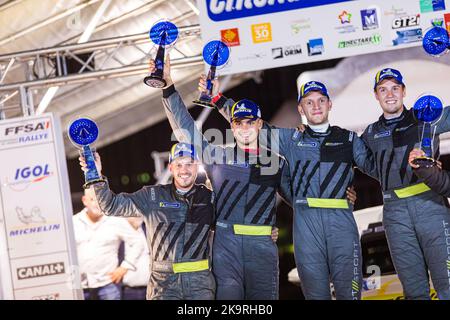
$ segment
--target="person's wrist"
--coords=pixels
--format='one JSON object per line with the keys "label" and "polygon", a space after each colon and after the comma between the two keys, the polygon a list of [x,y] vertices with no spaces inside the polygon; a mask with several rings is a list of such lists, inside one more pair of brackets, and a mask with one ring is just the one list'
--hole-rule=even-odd
{"label": "person's wrist", "polygon": [[166,84],[165,88],[167,88],[174,84],[172,79],[170,78],[166,78],[165,81],[166,79]]}

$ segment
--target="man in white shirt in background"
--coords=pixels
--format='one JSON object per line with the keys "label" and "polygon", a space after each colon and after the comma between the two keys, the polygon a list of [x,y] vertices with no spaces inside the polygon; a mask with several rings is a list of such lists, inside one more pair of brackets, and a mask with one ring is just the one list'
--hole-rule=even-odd
{"label": "man in white shirt in background", "polygon": [[[82,198],[85,208],[73,217],[75,235],[81,279],[85,300],[121,300],[121,292],[119,284],[128,270],[136,270],[136,265],[139,257],[145,249],[145,243],[142,241],[140,233],[133,228],[125,219],[114,217],[104,216],[99,207],[93,189],[86,189]],[[118,251],[121,241],[125,242],[129,248],[126,253],[124,261],[118,266]]]}
{"label": "man in white shirt in background", "polygon": [[[143,244],[145,248],[139,256],[136,265],[136,270],[130,270],[124,275],[122,283],[122,300],[146,300],[146,294],[147,288],[150,278],[150,260],[148,247],[145,233],[142,227],[144,221],[143,217],[128,217],[127,220],[130,224],[139,234],[140,240]],[[129,243],[124,242],[124,249],[125,255],[131,250],[133,250]]]}

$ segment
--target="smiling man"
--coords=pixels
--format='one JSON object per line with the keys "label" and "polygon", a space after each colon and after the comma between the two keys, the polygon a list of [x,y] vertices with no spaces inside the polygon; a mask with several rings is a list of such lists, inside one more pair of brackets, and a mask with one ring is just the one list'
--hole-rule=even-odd
{"label": "smiling man", "polygon": [[[361,137],[374,154],[377,177],[381,185],[384,200],[383,213],[383,222],[394,265],[403,287],[406,299],[430,299],[430,291],[428,275],[429,270],[436,291],[440,299],[450,299],[450,281],[447,264],[448,260],[444,223],[448,224],[450,220],[450,215],[446,199],[433,191],[418,178],[408,164],[408,158],[411,151],[419,146],[419,141],[422,131],[422,125],[415,120],[412,110],[407,110],[402,101],[406,95],[406,87],[400,72],[392,68],[387,68],[379,71],[375,77],[374,94],[383,112],[378,121],[368,126]],[[447,107],[436,127],[436,137],[434,141],[435,159],[439,158],[439,134],[450,130],[449,108]]]}
{"label": "smiling man", "polygon": [[[325,85],[317,81],[310,81],[299,87],[298,112],[307,118],[308,125],[304,131],[292,128],[277,128],[264,123],[263,126],[270,132],[279,134],[260,136],[262,143],[277,151],[285,157],[289,164],[295,214],[293,231],[295,258],[305,298],[322,300],[331,299],[330,282],[334,284],[337,299],[360,299],[362,278],[361,255],[358,230],[353,215],[353,209],[348,190],[353,180],[353,168],[355,164],[363,171],[372,174],[374,169],[372,155],[361,139],[353,132],[331,125],[327,119],[332,108],[332,103]],[[234,102],[218,93],[213,100],[221,113],[227,118],[233,111]],[[205,89],[205,78],[201,77],[199,85],[200,92]],[[278,136],[279,139],[271,139]],[[218,87],[217,83],[213,86]]]}
{"label": "smiling man", "polygon": [[[216,299],[234,299],[271,300],[278,299],[279,283],[279,265],[278,249],[271,236],[276,220],[276,196],[277,192],[286,199],[290,199],[291,195],[287,163],[277,155],[259,147],[258,134],[262,126],[261,113],[258,105],[247,99],[241,100],[234,104],[229,119],[234,139],[236,143],[232,145],[222,146],[210,143],[198,129],[173,83],[170,72],[170,59],[166,58],[164,77],[168,85],[163,90],[163,104],[170,123],[179,140],[194,144],[196,149],[202,150],[202,161],[216,196],[216,226],[213,247],[213,270],[217,284]],[[150,72],[154,71],[154,61],[150,61]]]}
{"label": "smiling man", "polygon": [[[106,215],[130,217],[143,216],[146,225],[148,245],[151,256],[151,275],[147,289],[147,298],[154,300],[213,300],[215,295],[215,281],[210,269],[209,253],[210,249],[208,240],[214,221],[214,199],[213,194],[205,185],[195,184],[199,163],[193,145],[182,143],[178,143],[173,146],[170,153],[169,168],[173,177],[173,184],[146,186],[131,194],[124,193],[116,194],[109,189],[108,183],[97,183],[93,187],[101,211]],[[102,169],[100,157],[96,152],[96,166],[100,175]],[[80,157],[81,170],[86,171],[86,165],[84,158]]]}

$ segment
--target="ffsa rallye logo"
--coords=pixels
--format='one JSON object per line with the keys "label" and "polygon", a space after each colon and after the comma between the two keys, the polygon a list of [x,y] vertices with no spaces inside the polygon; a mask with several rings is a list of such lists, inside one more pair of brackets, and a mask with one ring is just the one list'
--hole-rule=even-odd
{"label": "ffsa rallye logo", "polygon": [[298,9],[345,2],[351,1],[353,0],[206,0],[207,9],[209,18],[214,21],[222,21],[235,19],[272,13]]}
{"label": "ffsa rallye logo", "polygon": [[9,126],[4,128],[2,134],[4,138],[20,143],[27,143],[27,142],[44,140],[49,138],[48,130],[50,129],[50,121],[39,121],[41,122],[36,122],[24,124],[13,126]]}
{"label": "ffsa rallye logo", "polygon": [[3,185],[9,187],[15,191],[22,191],[28,188],[31,184],[39,182],[53,175],[53,171],[51,173],[49,164],[39,164],[35,165],[16,168],[12,176],[5,178]]}

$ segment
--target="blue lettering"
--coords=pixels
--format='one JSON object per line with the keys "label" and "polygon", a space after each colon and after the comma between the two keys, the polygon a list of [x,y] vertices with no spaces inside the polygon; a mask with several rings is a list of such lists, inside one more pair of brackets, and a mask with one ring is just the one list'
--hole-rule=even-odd
{"label": "blue lettering", "polygon": [[26,179],[30,177],[31,175],[35,177],[45,176],[50,175],[49,169],[49,165],[47,164],[44,166],[38,165],[33,167],[33,168],[29,167],[25,167],[21,169],[20,168],[16,170],[15,176],[15,180],[19,180],[19,178]]}
{"label": "blue lettering", "polygon": [[220,21],[229,20],[247,17],[291,10],[301,9],[344,2],[353,1],[355,0],[206,0],[207,4],[207,9],[209,18],[214,21]]}

